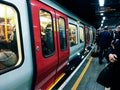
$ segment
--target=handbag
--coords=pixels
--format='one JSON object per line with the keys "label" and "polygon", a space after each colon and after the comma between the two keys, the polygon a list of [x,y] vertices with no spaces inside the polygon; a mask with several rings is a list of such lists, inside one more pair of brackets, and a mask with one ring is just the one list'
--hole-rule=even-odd
{"label": "handbag", "polygon": [[98,83],[104,86],[104,87],[108,87],[107,88],[111,86],[112,80],[113,75],[112,77],[113,73],[113,63],[109,63],[100,73],[98,76],[97,80],[97,84]]}

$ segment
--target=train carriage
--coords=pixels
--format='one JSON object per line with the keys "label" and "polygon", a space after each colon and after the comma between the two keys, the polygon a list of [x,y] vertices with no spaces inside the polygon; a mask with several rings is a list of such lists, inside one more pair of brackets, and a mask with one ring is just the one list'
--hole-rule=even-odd
{"label": "train carriage", "polygon": [[[12,90],[29,90],[33,89],[38,90],[43,89],[41,90],[47,89],[60,77],[64,76],[66,71],[69,66],[69,62],[71,62],[75,63],[74,59],[77,55],[81,55],[84,50],[85,50],[86,40],[86,36],[85,25],[89,25],[84,21],[83,21],[78,17],[62,7],[58,4],[52,1],[44,0],[1,0],[0,3],[0,11],[1,9],[0,16],[0,89],[3,90],[11,89]],[[88,46],[93,43],[94,38],[92,34],[94,33],[94,30],[90,29],[88,36],[90,34],[89,42]],[[80,20],[80,23],[78,23],[78,20]]]}
{"label": "train carriage", "polygon": [[[30,33],[30,27],[28,17],[27,2],[24,0],[19,1],[17,0],[1,0],[0,3],[0,11],[1,9],[0,16],[0,30],[4,32],[2,37],[0,40],[0,89],[3,90],[11,89],[12,90],[26,90],[24,89],[30,90],[31,88],[32,81],[33,75],[33,61],[31,44]],[[10,32],[14,32],[15,38],[11,39],[10,38],[11,34],[14,34]]]}

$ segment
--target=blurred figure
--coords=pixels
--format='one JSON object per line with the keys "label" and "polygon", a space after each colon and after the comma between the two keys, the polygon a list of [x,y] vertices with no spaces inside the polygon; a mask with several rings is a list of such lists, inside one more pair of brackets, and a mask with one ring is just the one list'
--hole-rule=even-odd
{"label": "blurred figure", "polygon": [[120,39],[120,25],[118,26],[117,26],[115,34],[115,38],[114,41],[118,41],[116,40]]}
{"label": "blurred figure", "polygon": [[47,50],[46,37],[45,35],[47,35],[43,32],[41,32],[41,37],[42,45],[42,49],[43,55],[47,55],[48,51]]}
{"label": "blurred figure", "polygon": [[8,34],[9,32],[9,49],[14,52],[14,53],[18,55],[17,40],[16,33],[16,27],[15,26],[10,28]]}
{"label": "blurred figure", "polygon": [[0,41],[5,38],[3,37],[5,36],[4,33],[3,27],[4,26],[0,25]]}
{"label": "blurred figure", "polygon": [[54,48],[53,44],[54,46],[53,41],[53,32],[52,25],[50,24],[48,24],[45,30],[46,38],[46,43],[48,52],[50,55],[53,51],[53,46]]}
{"label": "blurred figure", "polygon": [[114,45],[120,38],[120,26],[119,24],[116,28],[116,31],[114,33],[114,37],[112,41],[111,45],[114,49]]}
{"label": "blurred figure", "polygon": [[112,29],[109,29],[109,30],[112,40],[114,39],[114,33]]}
{"label": "blurred figure", "polygon": [[119,85],[120,77],[120,39],[118,39],[114,44],[114,48],[111,48],[109,49],[107,55],[106,53],[107,60],[109,60],[112,64],[113,62],[113,68],[112,79],[111,83],[112,81],[111,89],[109,90],[120,90],[120,85],[119,87],[120,83]]}
{"label": "blurred figure", "polygon": [[103,31],[101,32],[100,33],[98,37],[98,41],[99,39],[98,44],[98,45],[100,49],[99,54],[99,64],[102,64],[104,62],[102,60],[104,56],[105,52],[106,49],[107,51],[108,47],[110,47],[112,39],[112,38],[109,31],[108,30],[108,26],[105,26]]}

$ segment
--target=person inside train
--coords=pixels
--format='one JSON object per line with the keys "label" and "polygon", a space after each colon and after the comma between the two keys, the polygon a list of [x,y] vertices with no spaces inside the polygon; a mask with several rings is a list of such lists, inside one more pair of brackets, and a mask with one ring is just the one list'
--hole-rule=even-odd
{"label": "person inside train", "polygon": [[47,35],[42,31],[41,30],[41,35],[42,47],[42,51],[45,56],[47,53],[47,48],[46,39],[45,35]]}
{"label": "person inside train", "polygon": [[46,38],[46,42],[47,48],[48,51],[47,51],[50,55],[52,51],[53,53],[53,34],[52,25],[50,24],[49,23],[46,27],[45,32],[46,36],[45,34]]}
{"label": "person inside train", "polygon": [[99,51],[99,64],[102,64],[104,62],[102,60],[104,56],[105,52],[108,48],[109,47],[110,47],[112,39],[112,38],[109,31],[108,30],[108,26],[105,26],[103,31],[101,32],[100,33],[98,37],[98,42],[99,40],[98,45],[100,50]]}
{"label": "person inside train", "polygon": [[9,39],[10,45],[9,43],[10,46],[9,47],[11,51],[12,51],[17,55],[18,55],[17,42],[16,31],[16,27],[14,26],[10,29],[9,30]]}
{"label": "person inside train", "polygon": [[4,26],[0,25],[0,41],[4,39],[4,32],[3,27]]}
{"label": "person inside train", "polygon": [[[5,22],[1,22],[0,25],[1,23],[0,28],[0,51],[4,50],[9,49],[9,47],[8,42],[9,44],[8,40],[6,40],[5,30],[4,26],[5,28],[4,23]],[[9,29],[8,26],[7,29]],[[8,32],[8,34],[9,34],[9,33]]]}
{"label": "person inside train", "polygon": [[18,52],[17,48],[16,33],[16,28],[11,26],[12,25],[8,25],[7,27],[8,35],[7,33],[8,37],[8,40],[4,39],[3,39],[1,43],[0,41],[0,64],[1,68],[0,66],[1,69],[8,67],[13,66],[17,63]]}

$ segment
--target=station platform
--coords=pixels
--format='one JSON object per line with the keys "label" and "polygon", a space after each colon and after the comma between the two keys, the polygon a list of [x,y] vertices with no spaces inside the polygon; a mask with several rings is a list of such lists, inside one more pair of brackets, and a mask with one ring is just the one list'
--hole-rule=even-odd
{"label": "station platform", "polygon": [[65,81],[58,89],[59,90],[111,90],[108,88],[106,88],[96,82],[96,80],[100,72],[105,66],[107,62],[104,58],[103,62],[105,62],[101,65],[99,65],[98,61],[98,57],[92,57],[91,56],[88,58],[81,64],[80,69],[78,65],[78,70],[77,67]]}

